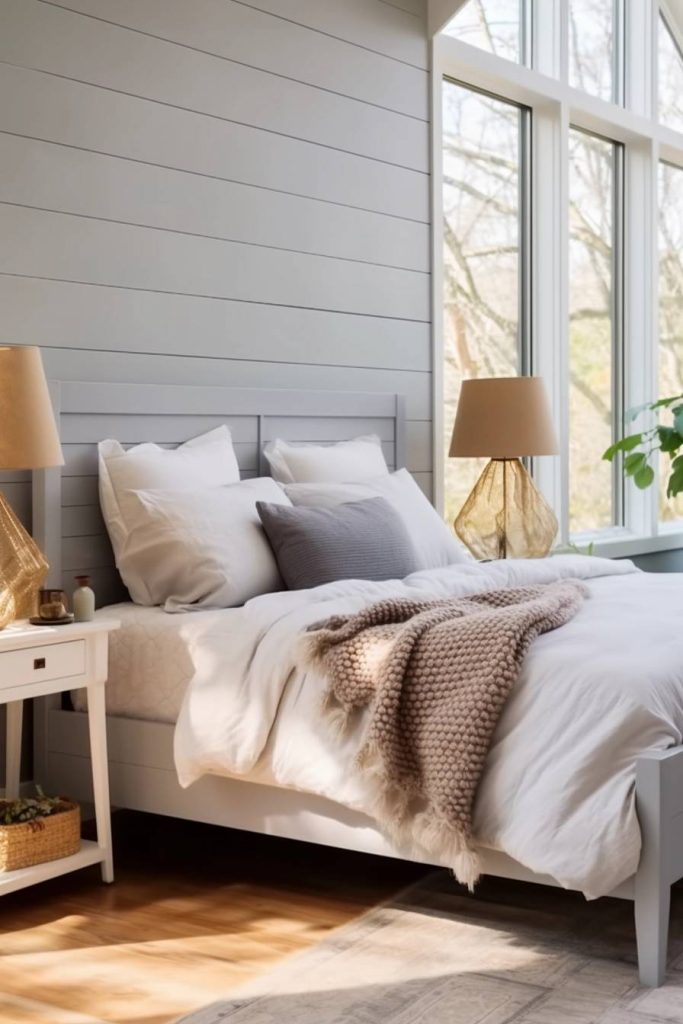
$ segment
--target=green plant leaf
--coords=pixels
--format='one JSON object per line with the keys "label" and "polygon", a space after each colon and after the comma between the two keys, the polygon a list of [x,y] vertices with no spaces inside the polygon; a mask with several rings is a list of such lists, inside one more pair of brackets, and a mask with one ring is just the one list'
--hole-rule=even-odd
{"label": "green plant leaf", "polygon": [[673,427],[679,434],[683,434],[683,405],[678,405],[672,409],[673,417]]}
{"label": "green plant leaf", "polygon": [[624,460],[624,471],[627,476],[633,476],[645,465],[647,460],[644,452],[635,452],[626,456]]}
{"label": "green plant leaf", "polygon": [[618,452],[629,452],[643,442],[643,436],[641,432],[636,434],[629,435],[621,439],[606,449],[602,456],[602,459],[611,462]]}
{"label": "green plant leaf", "polygon": [[654,480],[655,475],[654,470],[650,465],[645,464],[633,474],[633,478],[636,485],[639,489],[645,489],[651,485]]}
{"label": "green plant leaf", "polygon": [[660,426],[656,428],[659,441],[659,446],[662,452],[667,453],[674,453],[683,443],[683,437],[678,429],[672,427]]}
{"label": "green plant leaf", "polygon": [[668,408],[676,402],[683,399],[683,394],[669,396],[653,402],[644,403],[629,409],[626,413],[626,419],[631,421],[635,419],[642,413],[647,410],[656,411],[661,408]]}
{"label": "green plant leaf", "polygon": [[671,406],[675,403],[683,400],[683,394],[678,394],[676,395],[662,398],[650,404],[649,408],[654,411],[660,408],[667,408]]}
{"label": "green plant leaf", "polygon": [[672,470],[667,485],[667,497],[674,497],[683,490],[683,456],[678,456],[672,463]]}

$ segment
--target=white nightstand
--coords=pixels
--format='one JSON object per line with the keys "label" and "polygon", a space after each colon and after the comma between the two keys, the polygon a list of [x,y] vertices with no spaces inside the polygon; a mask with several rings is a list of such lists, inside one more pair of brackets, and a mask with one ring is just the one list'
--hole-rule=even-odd
{"label": "white nightstand", "polygon": [[[91,622],[60,626],[33,626],[25,622],[16,622],[0,632],[0,703],[7,707],[6,750],[6,796],[13,799],[19,795],[23,700],[87,687],[89,728],[97,833],[97,842],[82,841],[80,852],[74,855],[20,870],[0,873],[0,895],[93,864],[100,863],[104,882],[113,882],[113,873],[105,708],[105,687],[108,665],[108,638],[110,632],[119,628],[118,621],[97,618]],[[40,779],[41,784],[49,791],[49,779]]]}

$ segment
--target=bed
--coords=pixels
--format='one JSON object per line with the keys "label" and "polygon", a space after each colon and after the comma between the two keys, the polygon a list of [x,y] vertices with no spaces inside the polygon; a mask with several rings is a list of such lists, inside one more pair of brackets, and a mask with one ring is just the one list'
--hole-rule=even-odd
{"label": "bed", "polygon": [[[67,463],[62,471],[49,470],[35,475],[34,531],[46,550],[52,567],[52,584],[70,589],[75,574],[90,574],[100,602],[110,604],[125,599],[97,505],[96,442],[108,435],[127,443],[151,441],[172,446],[225,421],[231,427],[243,477],[264,472],[261,452],[266,441],[277,436],[296,441],[334,441],[369,432],[380,434],[389,468],[401,467],[405,454],[405,411],[402,397],[391,394],[297,392],[242,389],[61,382],[52,386]],[[143,617],[138,609],[122,609],[131,634],[146,638],[148,663],[153,664],[154,650],[174,650],[175,676],[164,690],[132,685],[136,705],[123,692],[108,719],[112,803],[116,806],[176,816],[366,852],[419,859],[413,850],[399,849],[385,838],[364,811],[261,773],[256,781],[205,773],[188,790],[179,786],[174,761],[174,722],[184,686],[182,641],[161,610]],[[635,766],[635,803],[642,844],[637,870],[611,894],[634,901],[641,982],[650,986],[662,983],[665,969],[671,883],[683,875],[683,752],[679,737],[675,746],[670,740],[640,751]],[[85,801],[90,797],[86,715],[47,697],[36,710],[35,745],[36,778],[50,779],[50,785]],[[484,870],[491,874],[554,885],[560,884],[555,876],[530,870],[512,857],[493,849],[484,851]],[[126,652],[115,671],[121,679],[111,691],[126,690]]]}

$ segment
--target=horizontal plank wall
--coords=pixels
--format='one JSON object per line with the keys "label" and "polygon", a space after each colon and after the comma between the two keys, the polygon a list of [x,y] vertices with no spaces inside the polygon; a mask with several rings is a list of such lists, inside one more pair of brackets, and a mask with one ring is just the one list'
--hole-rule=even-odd
{"label": "horizontal plank wall", "polygon": [[[395,391],[406,395],[408,464],[428,494],[432,481],[429,287],[428,64],[424,0],[64,0],[0,0],[0,343],[41,345],[49,375],[55,379],[363,391]],[[94,478],[91,496],[85,496],[81,477],[64,480],[66,534],[97,533]],[[31,520],[31,486],[29,473],[0,473],[0,484],[24,522]],[[69,461],[80,458],[78,446],[66,439]]]}
{"label": "horizontal plank wall", "polygon": [[[431,422],[428,57],[424,0],[81,0],[0,0],[0,343],[41,345],[49,376],[59,380],[394,392],[406,395],[408,464],[429,495],[432,481]],[[25,522],[30,520],[31,499],[28,473],[0,473],[0,484]],[[88,514],[75,507],[68,512],[77,530]]]}

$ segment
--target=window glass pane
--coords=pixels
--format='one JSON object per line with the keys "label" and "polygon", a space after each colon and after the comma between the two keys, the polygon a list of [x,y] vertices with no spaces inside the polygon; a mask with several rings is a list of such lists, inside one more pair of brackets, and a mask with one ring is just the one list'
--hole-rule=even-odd
{"label": "window glass pane", "polygon": [[[659,170],[659,332],[659,392],[661,397],[683,392],[683,169],[662,163]],[[683,520],[683,495],[673,500],[666,498],[666,484],[670,468],[670,456],[664,455],[661,462],[660,485],[660,512],[662,521]],[[663,413],[661,423],[671,424],[671,414]]]}
{"label": "window glass pane", "polygon": [[569,0],[569,82],[574,87],[608,101],[617,99],[614,72],[616,36],[615,0]]}
{"label": "window glass pane", "polygon": [[676,130],[683,132],[683,56],[664,18],[660,16],[659,23],[659,52],[658,56],[659,74],[659,120],[664,124]]}
{"label": "window glass pane", "polygon": [[[445,449],[447,453],[462,379],[471,377],[515,375],[519,369],[520,299],[520,219],[522,118],[526,112],[515,106],[451,82],[443,82],[444,261],[444,347]],[[452,522],[485,464],[474,460],[445,458],[445,509]]]}
{"label": "window glass pane", "polygon": [[520,16],[521,5],[520,0],[468,0],[446,27],[444,32],[469,44],[515,62],[522,62],[522,26]]}
{"label": "window glass pane", "polygon": [[600,458],[613,439],[613,401],[615,369],[613,363],[613,265],[615,145],[603,139],[572,129],[570,133],[570,348],[569,357],[570,379],[569,425],[570,431],[570,533],[607,528],[615,524],[616,517],[613,492],[613,467]]}

